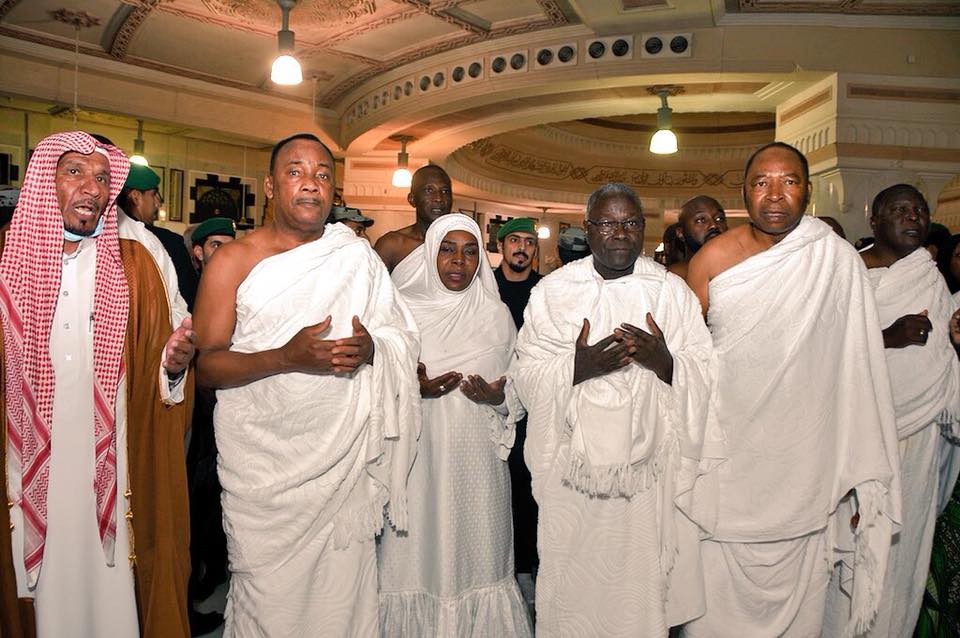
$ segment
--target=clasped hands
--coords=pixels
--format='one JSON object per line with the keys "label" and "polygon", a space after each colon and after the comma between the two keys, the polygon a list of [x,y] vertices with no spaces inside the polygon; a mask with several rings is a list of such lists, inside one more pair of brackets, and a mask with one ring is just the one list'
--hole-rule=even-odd
{"label": "clasped hands", "polygon": [[420,390],[422,398],[437,398],[459,388],[465,396],[476,403],[496,406],[502,404],[505,399],[504,389],[506,378],[502,376],[490,384],[479,375],[468,375],[465,380],[461,373],[454,371],[448,372],[431,379],[427,375],[425,364],[418,362],[417,372],[420,385]]}
{"label": "clasped hands", "polygon": [[664,383],[672,384],[673,370],[673,358],[666,344],[665,337],[649,312],[646,318],[650,333],[628,323],[623,323],[611,334],[590,346],[588,342],[590,323],[588,319],[584,319],[582,328],[576,342],[573,385],[575,385],[620,369],[634,362],[655,373]]}
{"label": "clasped hands", "polygon": [[329,316],[321,322],[311,326],[304,327],[288,342],[279,350],[286,370],[318,374],[354,373],[363,364],[372,363],[375,349],[372,337],[356,315],[352,320],[352,336],[333,340],[322,338],[330,327],[333,318]]}

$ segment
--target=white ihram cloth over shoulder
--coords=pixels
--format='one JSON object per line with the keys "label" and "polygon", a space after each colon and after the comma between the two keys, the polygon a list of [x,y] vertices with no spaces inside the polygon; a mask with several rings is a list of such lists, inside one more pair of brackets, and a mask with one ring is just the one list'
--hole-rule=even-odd
{"label": "white ihram cloth over shoulder", "polygon": [[901,520],[900,486],[893,407],[875,300],[861,257],[823,222],[805,216],[796,228],[774,246],[731,267],[710,281],[708,319],[715,349],[714,386],[709,417],[720,436],[705,443],[704,458],[712,464],[694,488],[693,514],[712,538],[704,542],[703,554],[708,613],[687,628],[686,636],[816,636],[821,631],[835,530],[849,525],[852,512],[838,506],[850,490],[856,490],[860,516],[854,546],[853,610],[845,634],[862,633],[872,622],[877,612],[891,538]]}
{"label": "white ihram cloth over shoulder", "polygon": [[[518,358],[510,372],[529,415],[524,455],[532,477],[533,494],[539,504],[538,541],[540,560],[536,595],[538,636],[656,636],[704,612],[697,527],[678,510],[677,503],[687,497],[697,470],[709,392],[710,337],[701,316],[697,299],[682,280],[648,258],[637,259],[632,275],[605,281],[595,270],[592,256],[571,263],[545,277],[532,291],[517,344]],[[647,330],[646,313],[650,312],[663,333],[674,362],[672,385],[664,384],[653,372],[634,363],[614,372],[573,386],[575,345],[585,317],[590,320],[590,343],[595,343],[625,322]]]}
{"label": "white ihram cloth over shoulder", "polygon": [[[956,466],[942,487],[940,483],[941,454],[952,454],[950,439],[956,443],[960,427],[960,363],[950,340],[948,325],[955,306],[945,282],[927,250],[920,248],[888,267],[868,269],[868,275],[875,288],[881,328],[887,328],[901,317],[926,310],[933,327],[926,344],[886,349],[898,432],[903,500],[903,524],[891,547],[879,612],[869,636],[897,638],[911,634],[916,623],[926,585],[939,499],[950,497],[956,477]],[[849,608],[849,597],[846,592],[850,558],[846,555],[842,570],[840,591],[831,591],[831,619]]]}
{"label": "white ihram cloth over shoulder", "polygon": [[283,346],[302,328],[332,317],[329,340],[352,335],[352,317],[357,315],[372,337],[375,348],[373,365],[364,365],[353,375],[276,374],[241,387],[219,390],[214,422],[218,448],[218,472],[223,488],[224,521],[232,577],[226,606],[226,636],[376,635],[378,623],[374,537],[382,528],[385,504],[393,525],[406,527],[406,478],[414,457],[420,422],[418,383],[415,376],[418,336],[413,320],[370,245],[341,224],[329,224],[320,239],[261,261],[237,289],[237,317],[231,351],[256,352]]}
{"label": "white ihram cloth over shoulder", "polygon": [[[532,634],[526,608],[513,575],[513,550],[509,471],[505,462],[514,439],[514,422],[524,413],[509,386],[505,405],[495,407],[472,402],[458,388],[438,398],[422,398],[423,425],[418,455],[410,475],[408,507],[410,522],[407,534],[386,530],[379,545],[381,635],[406,637],[429,636],[528,636]],[[516,333],[510,313],[500,299],[492,270],[486,260],[479,228],[468,216],[450,213],[431,223],[423,245],[414,252],[420,258],[413,268],[394,270],[394,278],[421,331],[421,360],[431,378],[450,371],[480,375],[489,383],[504,375],[514,352]],[[441,282],[437,269],[437,254],[444,236],[458,229],[476,236],[481,260],[471,286],[460,292],[449,291]]]}

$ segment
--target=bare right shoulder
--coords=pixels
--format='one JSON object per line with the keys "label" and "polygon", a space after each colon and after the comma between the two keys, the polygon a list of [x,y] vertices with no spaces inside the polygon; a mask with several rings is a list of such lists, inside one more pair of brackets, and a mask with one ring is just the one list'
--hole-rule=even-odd
{"label": "bare right shoulder", "polygon": [[389,273],[416,247],[416,243],[414,239],[408,235],[409,227],[405,227],[397,230],[386,233],[377,240],[374,245],[374,250],[379,256],[386,266]]}
{"label": "bare right shoulder", "polygon": [[748,248],[751,238],[749,225],[742,225],[716,237],[704,245],[691,259],[688,264],[686,278],[687,283],[700,300],[703,312],[705,316],[709,306],[708,292],[710,280],[744,260],[751,254]]}
{"label": "bare right shoulder", "polygon": [[202,274],[201,282],[208,278],[217,280],[218,287],[228,284],[235,290],[257,264],[266,257],[270,256],[271,253],[255,230],[255,232],[223,245],[214,253],[213,257],[205,267]]}

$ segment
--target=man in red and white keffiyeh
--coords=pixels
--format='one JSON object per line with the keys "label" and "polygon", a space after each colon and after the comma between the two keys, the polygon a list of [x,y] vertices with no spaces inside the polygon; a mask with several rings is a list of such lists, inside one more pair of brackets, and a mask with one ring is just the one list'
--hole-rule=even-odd
{"label": "man in red and white keffiyeh", "polygon": [[[183,401],[183,376],[195,349],[189,317],[175,331],[171,321],[177,310],[164,298],[159,266],[151,270],[149,248],[118,233],[116,200],[130,167],[127,157],[117,147],[99,143],[83,131],[54,134],[38,142],[27,168],[17,208],[2,241],[0,264],[0,320],[3,342],[3,398],[10,549],[0,536],[0,551],[12,555],[12,571],[3,556],[0,594],[6,595],[15,572],[16,605],[0,597],[0,635],[32,634],[34,621],[38,635],[131,635],[152,633],[138,615],[134,584],[132,531],[141,541],[141,532],[133,522],[131,488],[139,485],[141,451],[133,448],[142,436],[133,430],[151,422],[153,410],[132,391],[145,386],[160,407]],[[156,370],[143,386],[138,371],[149,356],[159,357],[159,384]],[[120,506],[132,528],[117,523]],[[122,557],[129,547],[129,561],[115,558],[117,543]],[[154,530],[146,530],[145,544],[149,544]],[[12,615],[8,607],[19,605],[20,611]],[[178,484],[178,476],[160,477]]]}

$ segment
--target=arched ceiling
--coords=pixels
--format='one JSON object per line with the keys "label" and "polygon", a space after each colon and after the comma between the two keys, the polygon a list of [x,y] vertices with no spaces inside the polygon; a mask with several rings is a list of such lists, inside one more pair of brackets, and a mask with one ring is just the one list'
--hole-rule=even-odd
{"label": "arched ceiling", "polygon": [[[292,131],[315,127],[340,156],[389,155],[396,151],[390,137],[401,133],[416,137],[410,151],[440,162],[463,145],[527,127],[579,119],[654,112],[659,102],[647,89],[668,82],[685,88],[670,104],[681,113],[773,112],[778,103],[834,70],[949,76],[956,65],[955,35],[960,26],[960,0],[300,0],[289,16],[307,81],[296,87],[275,87],[269,80],[269,66],[276,53],[281,11],[273,0],[0,0],[0,52],[16,49],[0,71],[4,93],[65,103],[67,73],[78,34],[82,72],[122,79],[123,84],[98,83],[82,97],[80,107],[228,134],[235,133],[265,144]],[[682,54],[649,56],[642,51],[650,34],[660,34],[669,43],[674,34],[686,34],[690,47]],[[921,63],[908,62],[871,29],[915,29],[903,37]],[[545,48],[556,54],[564,44],[575,48],[569,65],[539,65],[537,58]],[[48,73],[34,80],[16,75],[19,61],[44,59]],[[522,68],[492,71],[499,56],[511,62],[517,53],[523,56]],[[600,38],[609,49],[606,55],[592,61],[587,50]],[[628,42],[629,52],[621,58],[608,53],[618,37]],[[481,70],[455,87],[457,69],[468,69],[475,63]],[[125,101],[116,97],[139,87],[146,91]],[[78,33],[70,23],[72,16],[85,24]],[[841,39],[829,30],[850,27]],[[224,112],[210,111],[219,99]]]}
{"label": "arched ceiling", "polygon": [[[298,55],[304,63],[306,77],[316,77],[318,101],[330,107],[362,82],[412,62],[479,43],[520,35],[536,34],[566,26],[582,25],[599,34],[682,26],[686,28],[712,26],[724,16],[766,17],[770,15],[843,16],[960,16],[960,3],[956,0],[410,0],[300,0],[290,15],[291,28],[296,32]],[[97,23],[80,30],[81,49],[87,54],[108,56],[134,65],[183,74],[226,85],[310,99],[311,82],[291,89],[273,87],[268,80],[270,63],[276,52],[280,12],[275,0],[83,0],[0,0],[0,35],[29,39],[54,47],[73,47],[74,27],[50,17],[55,10],[83,11]]]}

